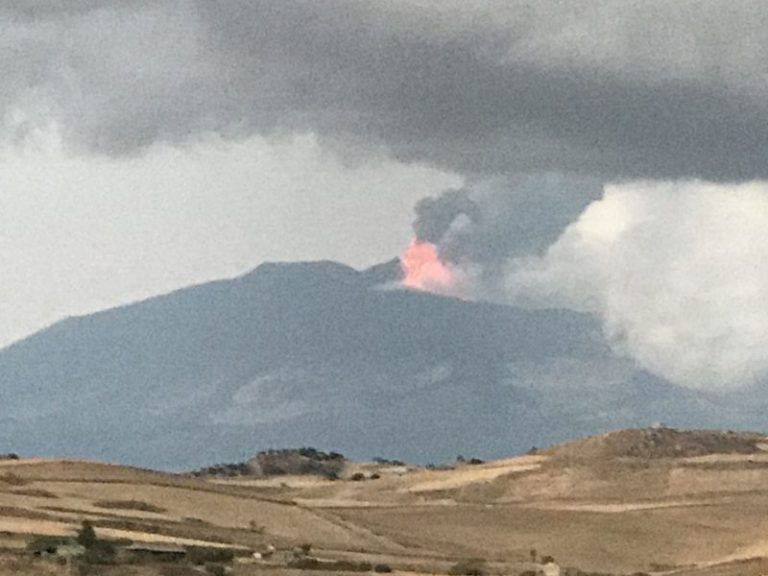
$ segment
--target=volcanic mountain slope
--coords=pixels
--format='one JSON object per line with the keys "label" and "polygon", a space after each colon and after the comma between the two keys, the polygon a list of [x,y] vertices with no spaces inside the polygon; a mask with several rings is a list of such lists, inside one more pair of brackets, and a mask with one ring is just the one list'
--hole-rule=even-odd
{"label": "volcanic mountain slope", "polygon": [[331,262],[266,264],[241,277],[197,286],[120,308],[63,321],[0,352],[0,432],[5,452],[93,458],[153,467],[189,469],[216,462],[241,460],[262,448],[310,445],[356,457],[389,456],[419,462],[452,460],[459,453],[486,458],[524,451],[535,445],[618,427],[644,425],[661,420],[681,426],[758,426],[764,419],[760,403],[740,405],[672,386],[613,356],[601,338],[600,327],[588,316],[562,310],[531,311],[505,306],[468,302],[388,287],[396,262],[362,272]]}

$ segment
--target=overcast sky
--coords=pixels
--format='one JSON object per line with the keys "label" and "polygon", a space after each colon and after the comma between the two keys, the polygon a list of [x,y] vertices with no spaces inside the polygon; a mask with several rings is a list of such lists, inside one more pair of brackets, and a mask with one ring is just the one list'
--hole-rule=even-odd
{"label": "overcast sky", "polygon": [[[462,265],[494,278],[493,295],[518,304],[588,309],[601,317],[614,344],[649,369],[687,385],[719,386],[763,377],[768,367],[762,344],[768,335],[768,264],[763,256],[768,168],[768,9],[762,1],[652,0],[645,1],[379,0],[32,0],[0,3],[0,112],[0,252],[5,269],[0,286],[0,345],[60,318],[126,302],[199,281],[240,274],[265,260],[335,259],[360,267],[393,257],[408,243],[414,204],[421,198],[463,187],[485,217],[449,240]],[[702,361],[723,348],[732,352],[722,361]]]}

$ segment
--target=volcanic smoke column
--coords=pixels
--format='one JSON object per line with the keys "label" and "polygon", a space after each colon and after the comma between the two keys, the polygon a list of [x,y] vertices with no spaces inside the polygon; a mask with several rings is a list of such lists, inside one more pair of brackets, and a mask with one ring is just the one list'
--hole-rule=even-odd
{"label": "volcanic smoke column", "polygon": [[459,291],[459,281],[460,271],[450,262],[445,261],[441,256],[440,243],[459,228],[479,222],[480,214],[478,206],[469,196],[467,190],[448,190],[438,197],[430,197],[420,200],[415,207],[416,218],[413,225],[415,236],[400,259],[403,272],[402,286],[407,288],[456,295]]}

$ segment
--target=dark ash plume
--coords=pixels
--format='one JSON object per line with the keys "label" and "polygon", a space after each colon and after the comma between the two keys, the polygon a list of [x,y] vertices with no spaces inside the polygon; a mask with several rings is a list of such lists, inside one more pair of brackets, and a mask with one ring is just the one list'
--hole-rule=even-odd
{"label": "dark ash plume", "polygon": [[449,231],[456,220],[463,215],[467,217],[471,223],[476,224],[481,221],[481,214],[479,206],[469,196],[469,191],[462,189],[451,189],[436,197],[429,197],[421,199],[415,206],[416,219],[413,224],[413,228],[418,240],[431,243],[436,245],[440,243]]}
{"label": "dark ash plume", "polygon": [[471,280],[473,296],[491,300],[502,296],[508,264],[515,258],[540,254],[558,238],[567,225],[574,221],[587,205],[603,196],[603,184],[599,178],[581,177],[550,173],[515,177],[501,177],[475,183],[471,189],[448,190],[439,196],[421,199],[415,206],[416,218],[413,227],[418,239],[436,244],[441,261],[462,269]]}

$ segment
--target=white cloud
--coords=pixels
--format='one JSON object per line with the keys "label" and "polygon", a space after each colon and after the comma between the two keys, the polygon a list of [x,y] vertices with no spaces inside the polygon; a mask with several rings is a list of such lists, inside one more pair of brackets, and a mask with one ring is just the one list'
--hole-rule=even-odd
{"label": "white cloud", "polygon": [[561,306],[594,312],[602,317],[606,333],[616,348],[633,357],[640,365],[673,381],[694,388],[727,389],[747,385],[768,374],[768,218],[768,183],[760,182],[738,185],[716,185],[697,182],[673,183],[637,183],[607,186],[603,199],[592,203],[542,257],[516,260],[507,283],[512,300],[536,306]]}

